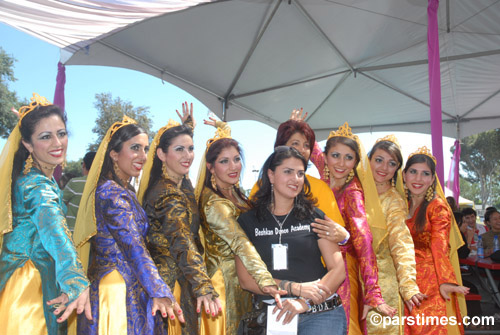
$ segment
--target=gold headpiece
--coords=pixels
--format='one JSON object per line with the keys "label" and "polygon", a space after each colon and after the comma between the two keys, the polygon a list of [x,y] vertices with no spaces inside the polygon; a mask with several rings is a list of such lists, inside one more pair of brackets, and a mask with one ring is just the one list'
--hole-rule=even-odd
{"label": "gold headpiece", "polygon": [[231,131],[229,127],[225,128],[221,127],[218,127],[213,138],[209,139],[207,142],[207,151],[212,144],[218,140],[224,138],[231,138]]}
{"label": "gold headpiece", "polygon": [[155,137],[153,142],[154,142],[156,148],[158,146],[162,135],[165,131],[171,128],[176,127],[181,125],[180,123],[171,119],[169,119],[169,122],[164,126],[159,129]]}
{"label": "gold headpiece", "polygon": [[378,143],[382,141],[388,141],[393,143],[396,144],[399,149],[401,148],[399,142],[396,137],[392,134],[385,136],[376,140],[376,143]]}
{"label": "gold headpiece", "polygon": [[433,156],[431,151],[425,146],[419,148],[418,149],[418,150],[409,155],[408,159],[409,159],[414,156],[420,154],[425,155],[431,158],[434,162],[436,165],[436,158]]}
{"label": "gold headpiece", "polygon": [[23,118],[29,113],[39,106],[46,106],[51,105],[53,104],[44,97],[36,93],[33,93],[33,97],[31,99],[30,98],[31,102],[30,104],[26,106],[22,106],[19,110],[19,119],[18,124],[20,125]]}
{"label": "gold headpiece", "polygon": [[111,127],[110,132],[109,138],[110,140],[116,131],[124,126],[131,124],[137,124],[137,122],[133,119],[127,116],[128,115],[123,115],[122,121],[118,121],[114,123]]}
{"label": "gold headpiece", "polygon": [[332,137],[344,137],[349,138],[356,141],[357,137],[357,136],[352,133],[351,129],[348,124],[348,122],[345,122],[344,125],[340,126],[337,131],[331,131],[328,137],[329,140]]}

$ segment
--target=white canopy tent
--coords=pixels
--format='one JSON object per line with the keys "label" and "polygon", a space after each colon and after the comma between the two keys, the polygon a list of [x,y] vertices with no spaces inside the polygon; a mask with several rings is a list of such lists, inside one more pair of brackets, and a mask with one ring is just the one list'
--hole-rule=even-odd
{"label": "white canopy tent", "polygon": [[[253,119],[275,126],[287,118],[292,108],[302,107],[309,112],[308,122],[322,139],[331,131],[347,120],[355,132],[396,130],[430,133],[429,97],[427,67],[427,0],[268,0],[198,1],[121,1],[51,0],[21,1],[0,1],[0,21],[57,45],[63,49],[63,61],[68,65],[99,65],[123,67],[148,73],[183,88],[226,120]],[[443,124],[443,134],[452,137],[462,137],[500,126],[500,24],[500,0],[442,0],[439,9]]]}

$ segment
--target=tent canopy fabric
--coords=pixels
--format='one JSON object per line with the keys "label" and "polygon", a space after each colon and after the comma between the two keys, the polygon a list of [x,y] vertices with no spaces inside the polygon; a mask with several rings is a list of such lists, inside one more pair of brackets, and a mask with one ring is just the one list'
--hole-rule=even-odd
{"label": "tent canopy fabric", "polygon": [[[289,116],[291,110],[300,106],[309,112],[308,122],[320,138],[326,138],[329,131],[348,121],[354,132],[379,131],[408,131],[430,133],[429,95],[427,66],[427,0],[262,0],[204,1],[57,1],[39,0],[35,2],[21,1],[0,1],[0,20],[63,48],[67,53],[64,60],[67,65],[99,65],[123,67],[148,73],[178,86],[192,94],[214,112],[228,121],[244,119],[258,120],[275,127]],[[463,137],[500,126],[500,24],[500,0],[455,1],[441,1],[439,11],[443,128],[443,135],[453,137]],[[25,10],[43,6],[58,6],[85,2],[85,11],[109,6],[109,10],[96,26],[82,21],[71,30],[63,32],[67,17],[50,16],[51,25],[38,25]],[[28,19],[14,22],[6,20],[6,9],[12,17],[16,10]],[[86,16],[76,12],[75,19],[84,20]]]}

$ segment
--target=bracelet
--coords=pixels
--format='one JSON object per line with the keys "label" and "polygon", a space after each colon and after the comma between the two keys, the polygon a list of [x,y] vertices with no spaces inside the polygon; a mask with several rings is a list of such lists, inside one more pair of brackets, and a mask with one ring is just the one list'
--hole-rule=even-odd
{"label": "bracelet", "polygon": [[281,280],[280,284],[278,286],[281,290],[285,290],[285,285],[286,285],[288,281],[286,280]]}
{"label": "bracelet", "polygon": [[342,241],[338,243],[338,245],[343,246],[349,241],[350,237],[350,235],[348,231],[347,230],[347,235],[345,239]]}
{"label": "bracelet", "polygon": [[293,296],[292,287],[292,282],[290,282],[292,281],[288,282],[288,287],[287,291],[290,296]]}

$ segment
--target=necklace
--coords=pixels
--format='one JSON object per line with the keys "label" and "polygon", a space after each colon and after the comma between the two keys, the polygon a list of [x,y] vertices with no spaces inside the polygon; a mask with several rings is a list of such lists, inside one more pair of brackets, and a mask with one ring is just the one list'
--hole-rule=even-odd
{"label": "necklace", "polygon": [[270,213],[278,225],[279,227],[279,244],[281,244],[282,230],[282,228],[290,213],[292,212],[293,208],[287,213],[283,221],[279,221],[275,215],[274,215],[272,211],[268,209]]}
{"label": "necklace", "polygon": [[385,186],[389,184],[389,181],[388,181],[381,183],[375,182],[376,186]]}

